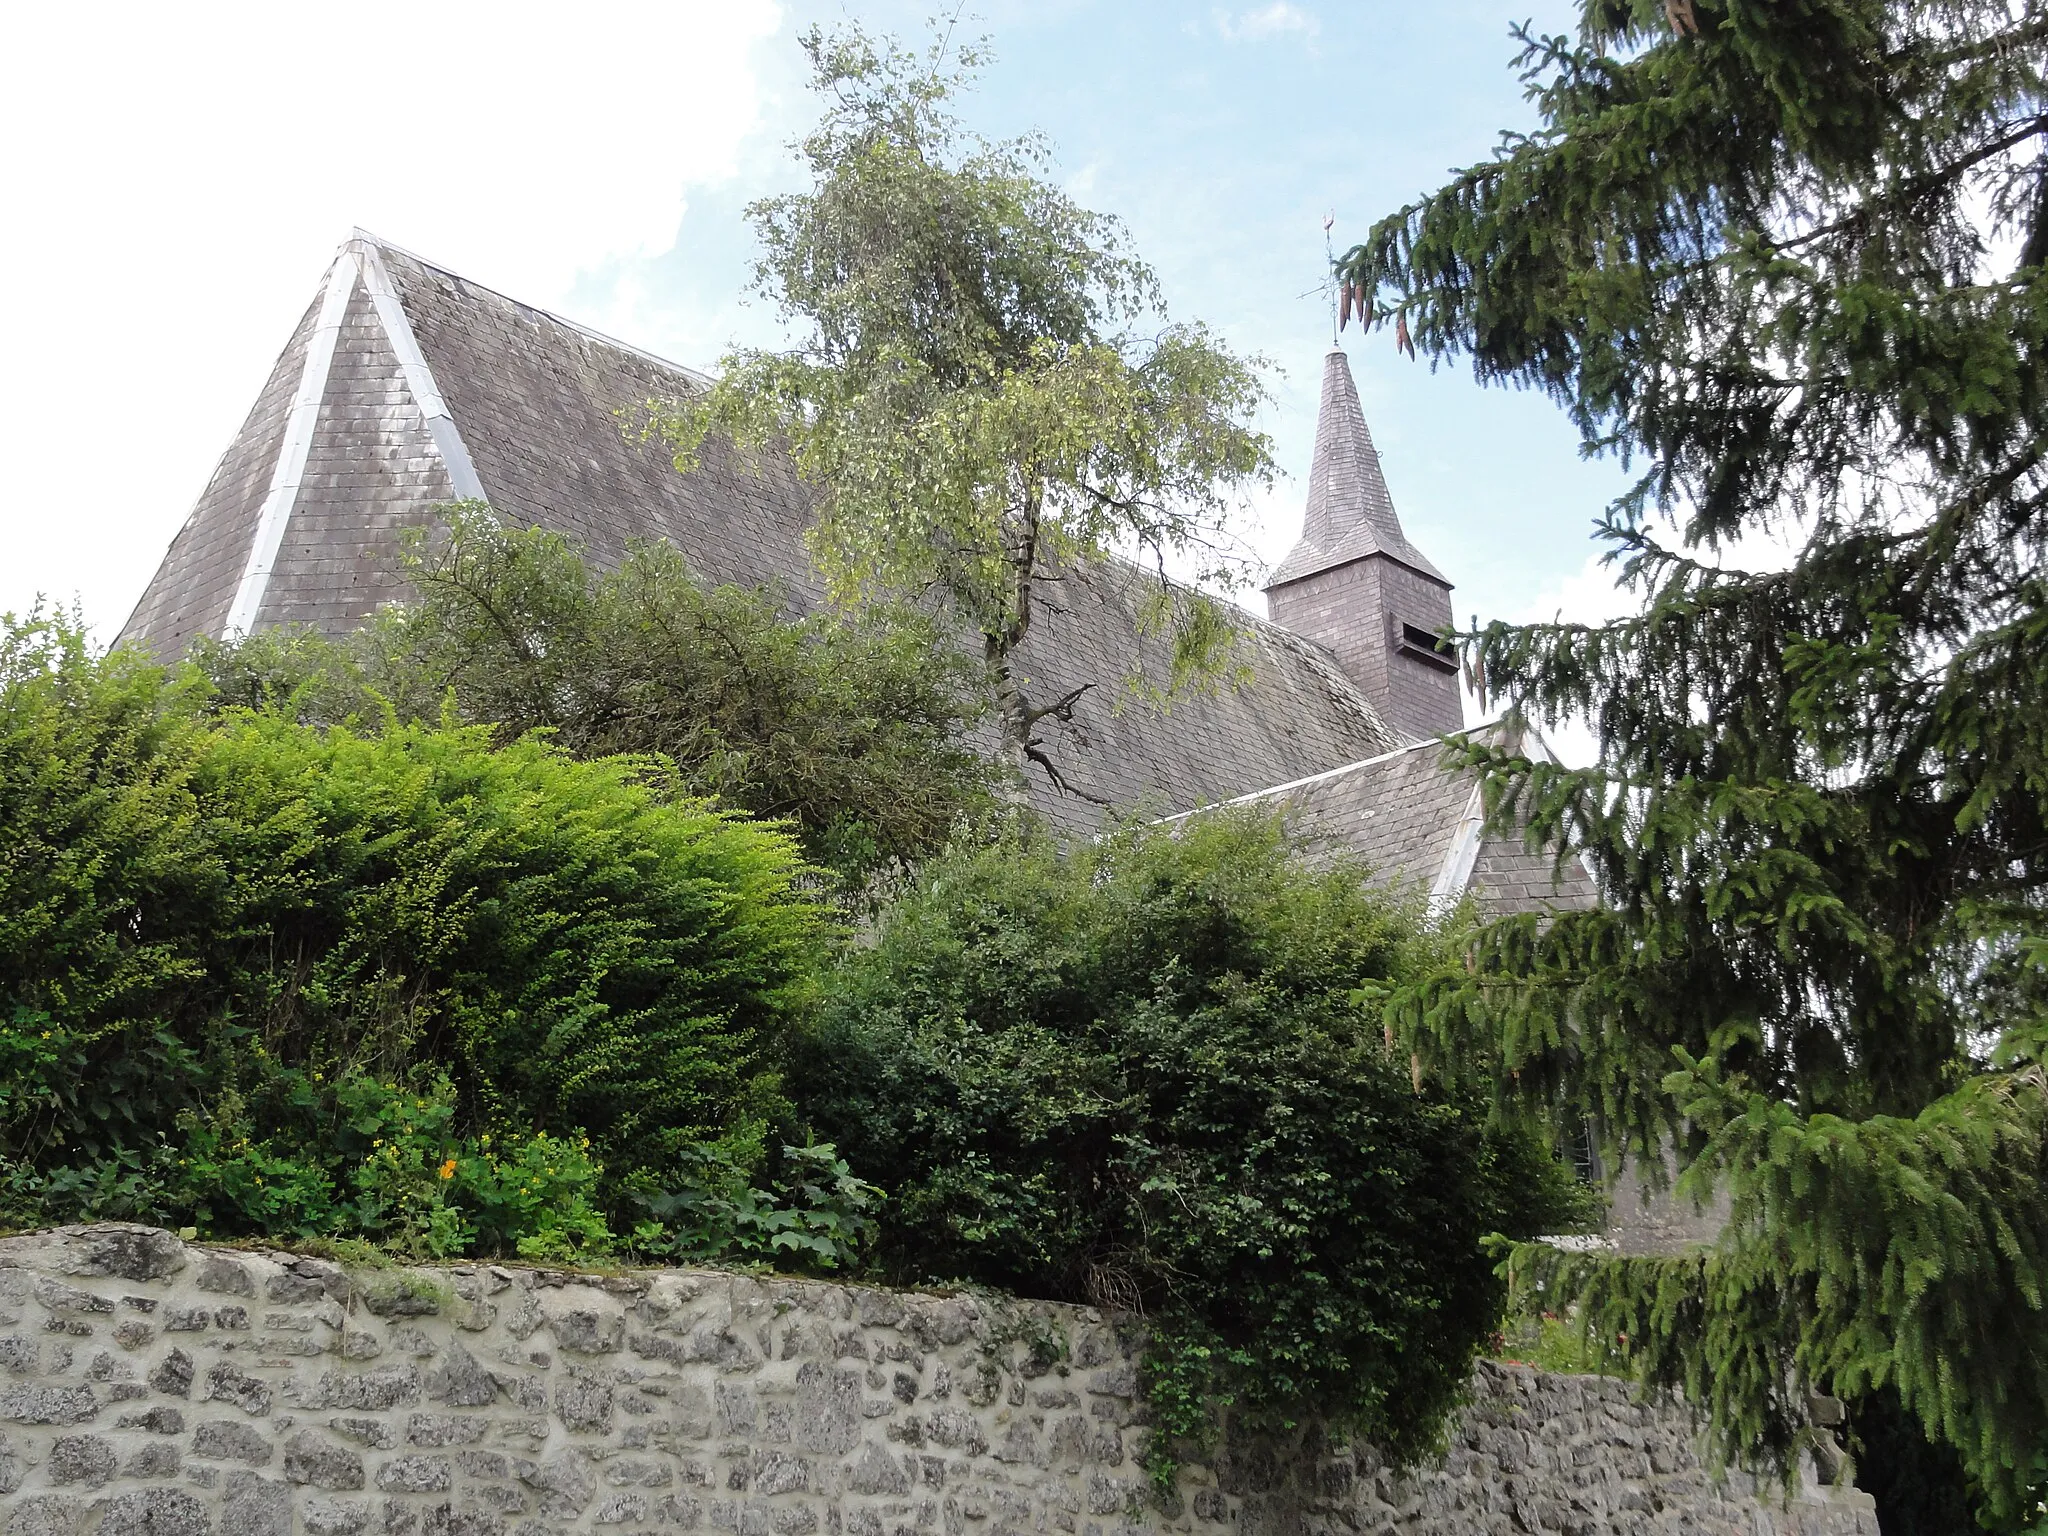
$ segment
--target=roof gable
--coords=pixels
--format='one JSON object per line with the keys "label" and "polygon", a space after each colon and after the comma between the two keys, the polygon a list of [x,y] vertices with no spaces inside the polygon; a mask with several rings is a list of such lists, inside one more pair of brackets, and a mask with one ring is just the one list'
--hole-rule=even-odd
{"label": "roof gable", "polygon": [[[1232,804],[1268,804],[1282,809],[1289,830],[1311,857],[1345,856],[1363,861],[1377,884],[1441,905],[1471,896],[1488,915],[1591,907],[1597,900],[1595,884],[1576,858],[1558,862],[1550,852],[1530,849],[1522,837],[1488,829],[1475,772],[1446,767],[1442,740],[1415,743],[1292,782],[1237,797]],[[1525,737],[1531,749],[1548,755],[1540,740]],[[1482,737],[1501,728],[1497,724],[1472,733]]]}

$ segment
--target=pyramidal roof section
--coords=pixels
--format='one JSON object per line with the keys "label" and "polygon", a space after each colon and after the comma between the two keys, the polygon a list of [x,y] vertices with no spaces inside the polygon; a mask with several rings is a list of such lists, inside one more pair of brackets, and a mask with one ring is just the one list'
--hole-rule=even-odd
{"label": "pyramidal roof section", "polygon": [[1334,346],[1326,356],[1303,535],[1267,582],[1268,589],[1373,555],[1384,555],[1448,586],[1448,581],[1405,537],[1386,485],[1372,437],[1364,418],[1346,353]]}
{"label": "pyramidal roof section", "polygon": [[[358,230],[339,252],[329,270],[264,501],[258,512],[253,539],[223,624],[224,634],[246,634],[255,628],[276,569],[287,528],[302,498],[316,435],[333,389],[337,345],[360,292],[382,336],[366,338],[373,348],[379,339],[397,365],[410,405],[427,432],[454,497],[483,500],[486,496],[460,433],[428,367],[375,240]],[[392,400],[402,410],[407,402]]]}
{"label": "pyramidal roof section", "polygon": [[[387,532],[423,491],[430,499],[485,498],[487,492],[421,348],[378,241],[358,230],[337,254],[254,407],[128,621],[121,636],[175,654],[197,634],[242,635],[267,622],[320,623],[363,613],[389,593],[391,573],[357,563],[338,584],[337,536],[352,522],[344,541],[360,556],[365,537]],[[338,602],[348,613],[323,611]]]}
{"label": "pyramidal roof section", "polygon": [[[124,640],[170,657],[198,636],[292,624],[340,635],[406,592],[402,537],[454,496],[481,496],[509,527],[541,526],[573,539],[600,569],[615,567],[636,540],[668,539],[706,582],[774,587],[794,612],[825,598],[805,541],[817,503],[786,458],[746,459],[714,439],[690,473],[678,473],[667,445],[636,430],[643,406],[697,390],[705,376],[523,302],[358,231],[328,270],[247,418],[123,631]],[[1389,750],[1397,740],[1357,686],[1316,643],[1245,615],[1241,654],[1251,669],[1245,684],[1179,700],[1171,712],[1114,708],[1092,693],[1046,742],[1068,780],[1107,802],[1184,809]],[[1114,559],[1073,573],[1060,605],[1035,621],[1021,659],[1044,698],[1061,697],[1129,674],[1135,653],[1150,676],[1171,670],[1171,639],[1142,621],[1153,578]],[[1093,832],[1096,805],[1032,786],[1056,825]]]}

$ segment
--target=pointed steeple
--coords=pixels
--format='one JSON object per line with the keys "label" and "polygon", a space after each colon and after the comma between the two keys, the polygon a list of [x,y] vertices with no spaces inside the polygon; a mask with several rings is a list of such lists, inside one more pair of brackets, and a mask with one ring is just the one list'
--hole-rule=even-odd
{"label": "pointed steeple", "polygon": [[1333,347],[1325,358],[1317,432],[1309,481],[1303,536],[1274,573],[1268,586],[1277,586],[1374,554],[1384,554],[1442,582],[1441,573],[1406,540],[1386,485],[1372,437],[1364,418],[1346,353]]}
{"label": "pointed steeple", "polygon": [[1390,725],[1408,739],[1427,739],[1462,727],[1462,706],[1455,661],[1440,650],[1434,637],[1451,623],[1450,582],[1406,537],[1393,505],[1357,394],[1347,356],[1335,347],[1327,354],[1302,537],[1273,574],[1266,588],[1271,618],[1327,649]]}

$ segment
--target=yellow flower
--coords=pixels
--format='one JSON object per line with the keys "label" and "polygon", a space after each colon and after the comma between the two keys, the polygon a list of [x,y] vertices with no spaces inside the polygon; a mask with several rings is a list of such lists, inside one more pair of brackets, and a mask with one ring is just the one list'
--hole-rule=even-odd
{"label": "yellow flower", "polygon": [[440,1166],[439,1175],[443,1181],[452,1179],[456,1171],[457,1163],[455,1158],[450,1157]]}

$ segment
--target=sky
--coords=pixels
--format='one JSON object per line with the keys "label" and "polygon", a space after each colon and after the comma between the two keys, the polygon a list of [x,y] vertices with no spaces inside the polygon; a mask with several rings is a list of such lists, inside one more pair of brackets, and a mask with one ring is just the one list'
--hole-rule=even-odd
{"label": "sky", "polygon": [[[0,273],[13,304],[0,383],[0,611],[23,611],[39,596],[79,606],[101,640],[112,639],[240,423],[339,245],[357,225],[470,277],[689,365],[709,368],[729,346],[777,341],[773,310],[747,299],[750,199],[800,184],[789,143],[813,115],[796,38],[807,25],[848,20],[920,40],[936,1],[695,0],[567,6],[364,0],[345,8],[198,1],[178,7],[113,3],[23,9],[0,67]],[[1178,319],[1198,319],[1277,366],[1266,427],[1288,479],[1257,505],[1252,547],[1275,563],[1297,536],[1328,322],[1323,220],[1340,250],[1381,217],[1489,152],[1500,130],[1533,124],[1512,64],[1511,20],[1567,30],[1571,5],[1498,0],[1256,0],[1220,6],[1129,0],[980,0],[958,32],[986,35],[996,56],[961,115],[991,137],[1038,129],[1052,141],[1056,177],[1088,205],[1123,218]],[[1343,338],[1406,532],[1455,583],[1458,618],[1602,617],[1622,607],[1589,539],[1593,520],[1622,484],[1616,465],[1581,460],[1575,433],[1552,403],[1400,357],[1384,333]]]}

